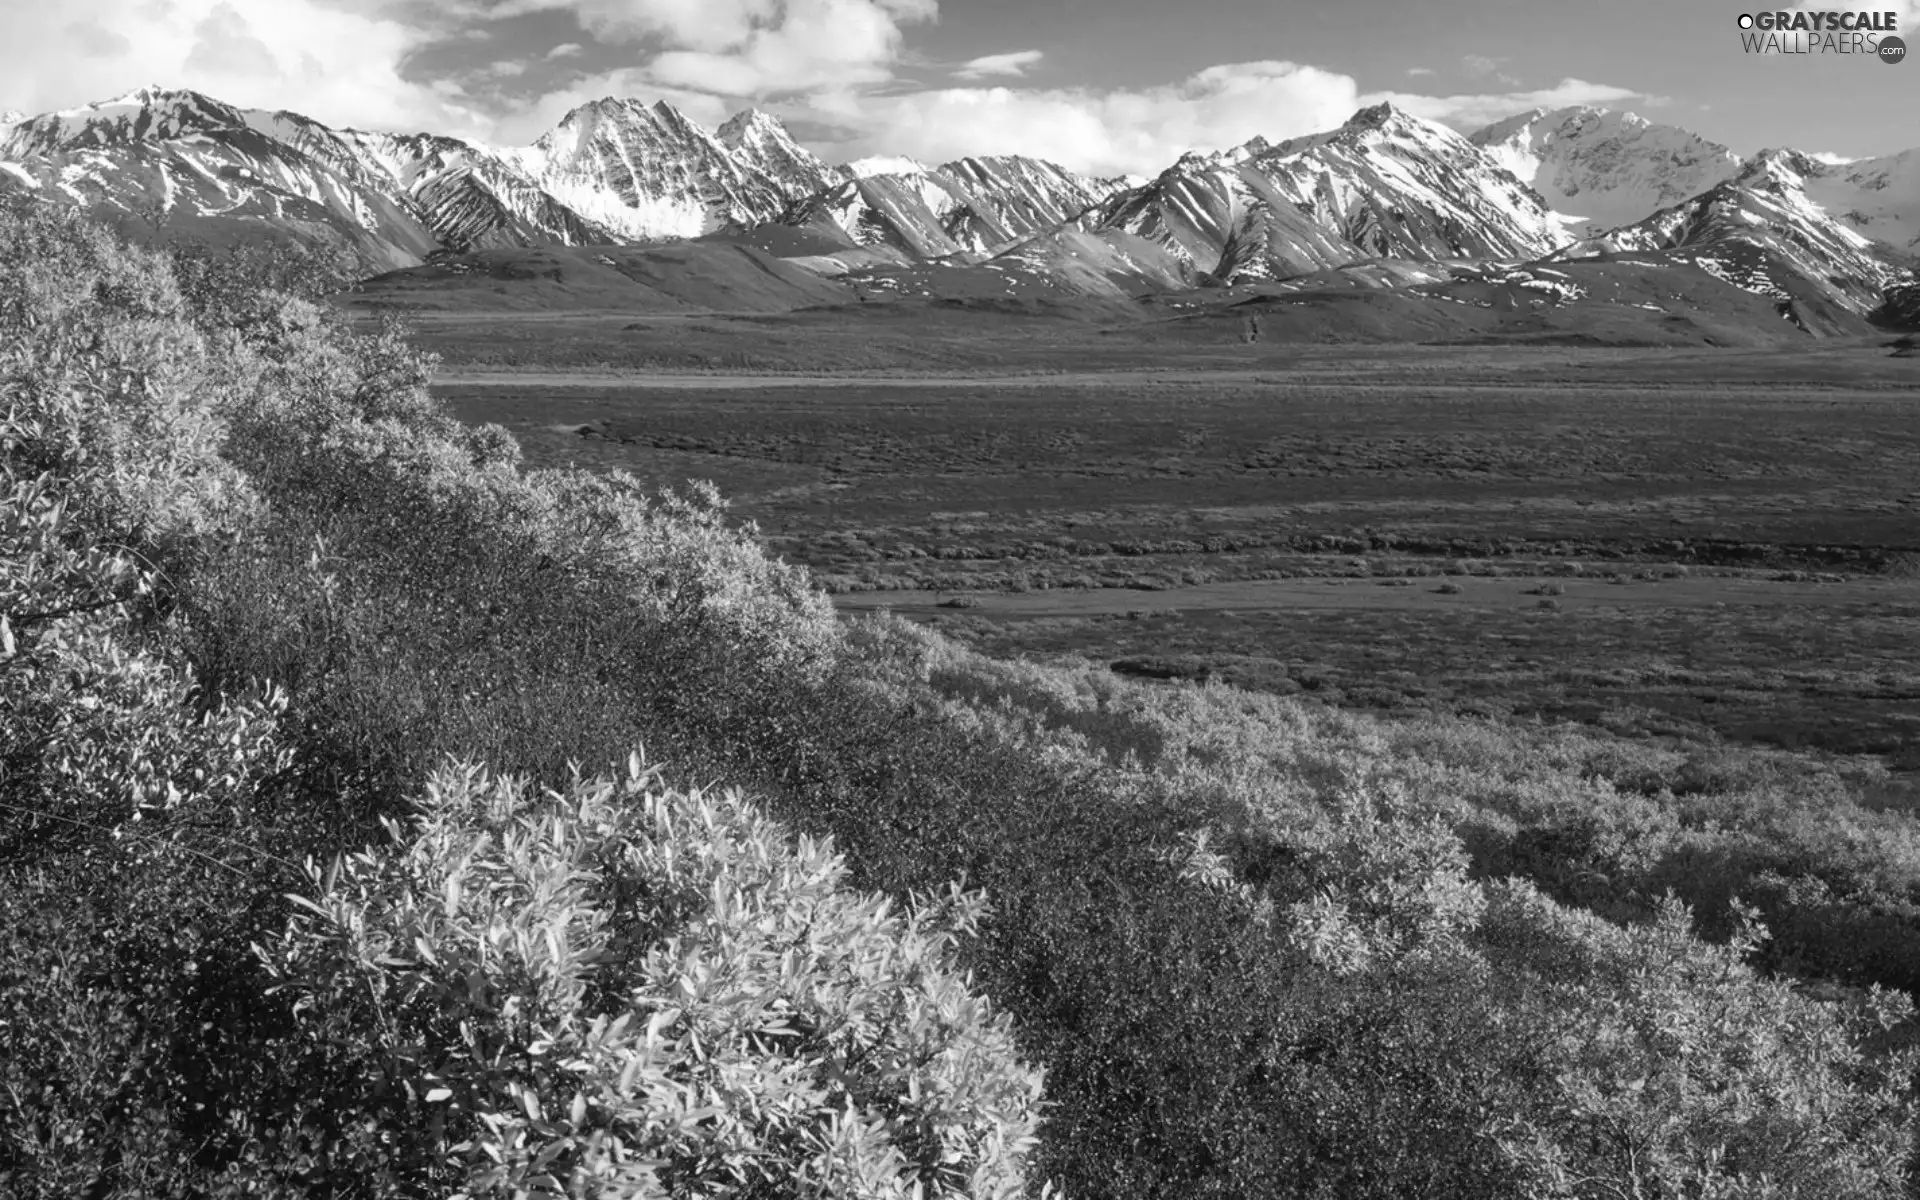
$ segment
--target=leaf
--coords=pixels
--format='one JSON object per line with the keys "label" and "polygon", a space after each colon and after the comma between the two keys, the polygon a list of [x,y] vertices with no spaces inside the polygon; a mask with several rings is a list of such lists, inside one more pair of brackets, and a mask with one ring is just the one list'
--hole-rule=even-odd
{"label": "leaf", "polygon": [[325,908],[318,903],[306,897],[290,893],[285,893],[284,898],[319,915],[324,918],[331,919],[332,914]]}
{"label": "leaf", "polygon": [[453,1094],[449,1088],[443,1087],[437,1087],[428,1091],[425,1096],[426,1103],[441,1103],[450,1100]]}

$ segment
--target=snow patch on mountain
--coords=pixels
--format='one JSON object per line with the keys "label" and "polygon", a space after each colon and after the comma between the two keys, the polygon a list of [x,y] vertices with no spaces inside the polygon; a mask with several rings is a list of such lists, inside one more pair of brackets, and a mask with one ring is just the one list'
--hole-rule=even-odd
{"label": "snow patch on mountain", "polygon": [[1627,224],[1705,191],[1734,176],[1742,167],[1741,159],[1726,147],[1671,125],[1656,124],[1631,113],[1581,106],[1555,110],[1535,109],[1481,129],[1469,138],[1497,163],[1535,190],[1552,209],[1566,216],[1571,230],[1582,235]]}
{"label": "snow patch on mountain", "polygon": [[934,168],[915,159],[903,156],[870,156],[844,164],[838,169],[844,179],[853,180],[885,176],[930,174]]}

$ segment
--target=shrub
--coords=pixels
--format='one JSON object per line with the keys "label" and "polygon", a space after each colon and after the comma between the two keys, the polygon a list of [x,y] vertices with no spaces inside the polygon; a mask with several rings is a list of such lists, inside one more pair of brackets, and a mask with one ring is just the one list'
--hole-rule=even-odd
{"label": "shrub", "polygon": [[[367,1143],[361,1155],[405,1159],[466,1195],[723,1195],[1018,1196],[1038,1113],[1040,1076],[1016,1061],[1008,1028],[948,965],[954,936],[972,929],[985,911],[981,896],[957,892],[901,915],[883,898],[846,892],[844,868],[826,843],[803,839],[796,848],[735,794],[675,793],[635,758],[629,777],[537,796],[523,783],[456,766],[436,776],[413,830],[393,829],[394,844],[316,872],[304,913],[270,953],[272,969],[305,1015],[304,1054],[336,1081],[337,1124],[367,1119],[415,1144],[402,1151]],[[353,1162],[362,1176],[387,1164]]]}
{"label": "shrub", "polygon": [[1725,946],[1708,946],[1693,936],[1689,910],[1669,897],[1651,924],[1623,929],[1553,905],[1524,884],[1494,888],[1485,936],[1493,954],[1518,966],[1541,986],[1525,1000],[1521,1022],[1538,1036],[1550,1093],[1528,1110],[1497,1123],[1499,1144],[1530,1175],[1533,1195],[1727,1195],[1881,1197],[1900,1194],[1909,1153],[1910,1077],[1920,1058],[1911,1050],[1867,1056],[1861,1046],[1914,1014],[1906,995],[1875,991],[1839,1011],[1797,994],[1788,984],[1759,980],[1744,961],[1766,936],[1748,909],[1739,933]]}
{"label": "shrub", "polygon": [[338,246],[267,236],[218,247],[199,239],[175,238],[168,243],[167,260],[180,294],[194,320],[206,329],[246,331],[260,323],[274,321],[279,309],[278,296],[317,301],[350,289],[362,273],[354,255]]}
{"label": "shrub", "polygon": [[157,259],[125,250],[71,217],[29,206],[0,221],[0,228],[0,610],[0,984],[0,1191],[12,1197],[197,1195],[207,1178],[200,1157],[221,1141],[222,1095],[234,1064],[223,1047],[258,994],[223,970],[260,894],[273,895],[272,828],[257,806],[261,790],[286,767],[282,698],[269,688],[208,695],[165,636],[172,582],[158,563],[252,511],[247,490],[212,452],[218,425],[200,390],[203,344],[178,318],[178,298]]}

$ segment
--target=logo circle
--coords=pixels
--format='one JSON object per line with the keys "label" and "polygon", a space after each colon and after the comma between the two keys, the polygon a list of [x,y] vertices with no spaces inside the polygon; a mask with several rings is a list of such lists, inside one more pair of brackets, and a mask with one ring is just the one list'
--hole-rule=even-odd
{"label": "logo circle", "polygon": [[1897,36],[1888,36],[1881,39],[1878,45],[1878,55],[1881,61],[1888,63],[1899,63],[1905,58],[1907,49],[1904,40]]}
{"label": "logo circle", "polygon": [[1754,19],[1752,15],[1743,13],[1738,17],[1737,22],[1739,28],[1743,30],[1751,29],[1754,24]]}

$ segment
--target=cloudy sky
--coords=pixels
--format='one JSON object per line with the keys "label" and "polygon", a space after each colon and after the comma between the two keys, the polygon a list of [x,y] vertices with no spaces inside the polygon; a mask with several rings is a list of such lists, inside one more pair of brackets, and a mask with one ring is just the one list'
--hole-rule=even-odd
{"label": "cloudy sky", "polygon": [[[109,97],[147,83],[192,87],[237,104],[291,108],[332,124],[458,133],[512,145],[532,140],[578,102],[609,95],[667,99],[709,125],[750,104],[780,113],[811,146],[834,161],[883,152],[940,160],[968,153],[1023,151],[1091,172],[1155,172],[1189,148],[1224,148],[1259,134],[1275,139],[1337,125],[1357,106],[1384,98],[1466,129],[1532,106],[1597,103],[1687,127],[1745,153],[1775,144],[1852,157],[1920,146],[1920,55],[1896,66],[1848,56],[1747,56],[1734,22],[1751,0],[1456,0],[1345,0],[1337,5],[1281,0],[0,0],[0,108],[37,112]],[[1908,41],[1920,40],[1920,0],[1878,0],[1899,15]]]}

